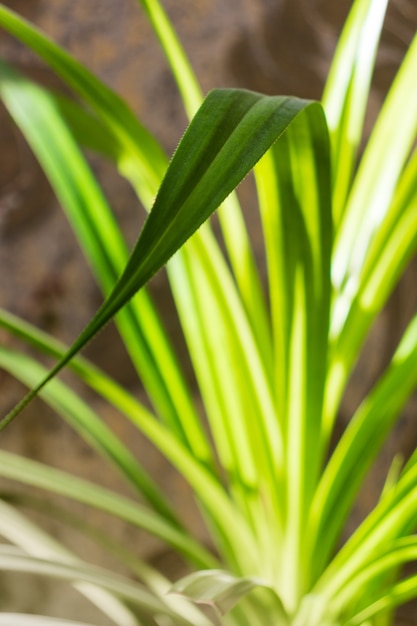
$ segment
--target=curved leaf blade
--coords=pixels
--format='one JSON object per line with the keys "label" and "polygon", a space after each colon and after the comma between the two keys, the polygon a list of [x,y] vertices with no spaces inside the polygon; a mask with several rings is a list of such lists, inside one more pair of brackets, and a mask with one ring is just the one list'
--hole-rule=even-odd
{"label": "curved leaf blade", "polygon": [[[249,551],[249,543],[251,539],[244,520],[230,499],[222,484],[191,453],[152,413],[112,379],[82,357],[76,357],[70,362],[70,366],[83,381],[129,419],[168,460],[178,471],[188,483],[211,517],[219,527],[226,545],[235,545],[236,551],[243,542],[246,546],[246,555]],[[6,313],[0,309],[0,325],[17,336],[45,353],[58,358],[65,354],[67,347],[52,339],[45,333],[10,314]]]}
{"label": "curved leaf blade", "polygon": [[225,90],[215,90],[209,94],[186,132],[171,162],[152,209],[121,277],[101,308],[64,357],[49,374],[0,424],[0,429],[4,428],[38,392],[131,298],[198,228],[233,190],[260,158],[304,108],[311,106],[321,116],[320,104],[295,98],[264,96],[250,91],[229,89]]}
{"label": "curved leaf blade", "polygon": [[268,590],[273,597],[275,610],[273,614],[275,619],[281,618],[286,623],[287,615],[281,601],[274,591],[259,579],[254,577],[237,577],[226,571],[220,570],[209,570],[196,572],[182,578],[175,583],[171,589],[171,593],[179,594],[199,604],[208,604],[217,610],[220,615],[224,615],[232,609],[249,593],[254,589],[261,588]]}
{"label": "curved leaf blade", "polygon": [[[0,94],[13,117],[39,160],[61,203],[98,281],[104,293],[109,293],[123,269],[128,257],[127,247],[106,199],[103,194],[61,116],[55,100],[43,89],[29,81],[0,61]],[[210,465],[211,451],[202,431],[189,389],[179,363],[175,356],[151,299],[145,289],[120,313],[116,321],[123,340],[158,416],[183,440],[187,443],[197,457],[206,465]]]}
{"label": "curved leaf blade", "polygon": [[115,595],[128,602],[149,617],[164,615],[171,617],[176,623],[190,626],[190,622],[167,605],[163,599],[158,597],[145,588],[107,570],[80,562],[63,562],[29,556],[11,546],[1,545],[0,550],[0,569],[4,571],[13,571],[38,574],[71,582],[81,582],[95,585]]}
{"label": "curved leaf blade", "polygon": [[204,567],[214,567],[218,561],[211,554],[190,535],[174,526],[165,518],[144,506],[99,485],[77,477],[63,471],[17,455],[0,450],[0,476],[38,487],[88,505],[120,518],[133,525],[146,531],[173,546],[187,558]]}
{"label": "curved leaf blade", "polygon": [[[151,203],[166,167],[166,157],[157,141],[138,120],[124,101],[80,63],[18,14],[0,4],[0,26],[2,27],[41,57],[73,89],[88,103],[115,136],[123,148],[119,164],[120,169],[135,170],[134,179],[136,179],[135,188],[146,207]],[[139,162],[140,167],[134,167],[134,161]]]}
{"label": "curved leaf blade", "polygon": [[333,213],[336,230],[343,215],[359,148],[375,59],[388,0],[359,0],[354,3],[339,40],[326,83],[323,99],[323,104],[328,122],[332,146],[333,178]]}
{"label": "curved leaf blade", "polygon": [[[47,388],[41,391],[41,397],[65,419],[90,445],[115,466],[125,479],[130,482],[153,508],[176,526],[181,525],[164,495],[131,452],[104,422],[100,418],[94,410],[66,385],[62,381],[53,380]],[[9,373],[29,387],[34,385],[46,373],[46,369],[33,359],[19,352],[0,346],[0,367]]]}
{"label": "curved leaf blade", "polygon": [[332,550],[368,469],[380,450],[387,435],[416,386],[417,380],[417,318],[413,317],[386,371],[361,404],[352,419],[337,445],[323,473],[311,510],[311,533],[319,533],[315,542],[316,548],[314,560],[317,575],[321,565],[325,562]]}
{"label": "curved leaf blade", "polygon": [[274,398],[284,439],[285,478],[284,489],[279,489],[281,515],[284,519],[285,537],[280,553],[286,566],[282,568],[280,589],[286,588],[294,607],[309,584],[309,533],[305,533],[305,522],[317,484],[325,446],[322,436],[322,411],[326,372],[331,285],[330,280],[330,266],[332,239],[332,221],[330,147],[325,118],[321,119],[308,108],[254,168],[260,203],[267,260],[273,339],[274,363]]}
{"label": "curved leaf blade", "polygon": [[[45,558],[60,562],[74,564],[81,562],[78,558],[49,535],[20,513],[13,507],[0,499],[0,535],[19,548],[25,553],[34,557]],[[108,617],[118,626],[137,626],[137,620],[122,602],[109,592],[90,584],[74,583],[73,587]],[[0,613],[0,625],[1,619],[4,613]]]}
{"label": "curved leaf blade", "polygon": [[[405,169],[417,137],[417,85],[414,79],[417,65],[417,36],[415,36],[406,54],[389,91],[363,155],[354,182],[345,214],[337,234],[333,252],[332,277],[334,292],[331,326],[332,353],[330,357],[326,413],[327,429],[331,430],[343,390],[350,375],[371,322],[375,317],[376,311],[362,308],[370,303],[358,298],[371,295],[371,291],[360,293],[370,276],[368,264],[369,254],[373,255],[378,248],[379,238],[387,226],[389,232],[393,205],[400,209],[402,202],[397,203],[404,183]],[[389,284],[396,275],[402,259],[397,264],[393,263],[383,280],[380,291],[375,280],[370,281],[373,294],[378,296],[375,301],[382,306],[379,295],[386,296],[385,283]],[[381,275],[379,270],[372,278],[380,279]],[[411,161],[407,171],[412,172],[413,166]],[[394,216],[394,225],[399,216]],[[378,252],[384,252],[383,246]]]}

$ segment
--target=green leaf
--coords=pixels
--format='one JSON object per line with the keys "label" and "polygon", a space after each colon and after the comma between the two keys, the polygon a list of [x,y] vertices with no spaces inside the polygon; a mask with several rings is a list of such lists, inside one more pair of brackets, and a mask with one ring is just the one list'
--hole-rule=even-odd
{"label": "green leaf", "polygon": [[[270,351],[270,340],[268,331],[267,314],[262,287],[247,231],[236,195],[232,194],[225,201],[219,212],[219,220],[226,247],[238,286],[256,335],[265,354]],[[188,118],[191,119],[200,105],[203,98],[200,86],[184,50],[159,0],[137,0],[147,15],[164,52],[181,95]]]}
{"label": "green leaf", "polygon": [[[40,512],[70,527],[95,541],[106,553],[116,557],[119,562],[129,569],[133,576],[159,597],[163,597],[165,602],[174,610],[179,612],[196,626],[211,626],[211,623],[195,605],[182,598],[168,595],[172,582],[133,552],[131,546],[122,544],[107,533],[89,524],[85,517],[76,515],[51,503],[50,498],[35,497],[20,493],[16,495],[12,494],[3,495],[4,500],[0,500],[0,534],[13,544],[21,548],[25,553],[42,558],[48,558],[55,561],[72,562],[79,560],[49,535],[33,524],[28,518],[17,511],[16,506],[22,506],[32,511]],[[132,626],[132,617],[128,609],[117,599],[108,592],[88,584],[79,583],[73,586],[120,626]]]}
{"label": "green leaf", "polygon": [[341,626],[361,626],[378,616],[383,615],[387,612],[417,597],[417,575],[410,576],[399,582],[393,585],[387,590],[381,590],[378,598],[370,605],[360,611]]}
{"label": "green leaf", "polygon": [[[79,559],[50,536],[21,514],[13,507],[0,499],[0,534],[9,541],[20,548],[27,554],[40,558],[45,558],[60,562],[74,564],[83,562]],[[109,592],[99,588],[91,584],[75,583],[74,587],[118,626],[137,626],[137,620],[124,604]],[[0,621],[1,619],[4,613],[0,613]]]}
{"label": "green leaf", "polygon": [[[306,111],[313,134],[327,141],[322,110],[318,104],[291,98],[270,97],[242,90],[217,90],[209,94],[183,138],[174,156],[150,214],[123,274],[103,306],[67,354],[41,383],[3,421],[0,427],[4,428],[26,404],[115,313],[128,302],[133,295],[229,194],[274,141],[281,138],[288,127],[302,111]],[[259,423],[264,432],[260,436],[267,454],[265,461],[269,467],[269,492],[275,499],[277,491],[274,487],[273,468],[281,463],[280,443],[274,411],[269,408],[265,411],[265,399],[255,411],[264,417],[265,424]],[[238,384],[244,392],[242,407],[251,396],[245,389],[245,383],[240,380]],[[271,405],[261,386],[257,382],[252,389],[260,391]],[[300,117],[301,130],[299,134],[300,142],[305,135],[304,126]],[[310,218],[307,229],[314,231],[316,224]],[[313,288],[319,290],[324,286],[318,280]],[[234,338],[235,345],[241,352],[242,345]],[[255,367],[247,369],[259,378]],[[249,437],[250,445],[254,447],[256,439]],[[230,328],[235,332],[232,319]],[[224,534],[224,521],[220,525]],[[275,511],[280,510],[275,502]],[[322,329],[326,323],[323,317]]]}
{"label": "green leaf", "polygon": [[225,615],[249,593],[253,590],[259,588],[267,589],[273,595],[275,612],[273,613],[274,619],[284,619],[286,623],[287,617],[283,605],[273,590],[269,588],[260,580],[256,578],[243,577],[239,578],[223,570],[212,570],[208,571],[200,571],[189,575],[177,581],[171,589],[171,593],[180,594],[197,603],[202,604],[208,604],[217,610],[221,615]]}
{"label": "green leaf", "polygon": [[[51,371],[48,380],[54,376],[130,299],[209,216],[235,187],[268,148],[285,130],[302,109],[311,103],[289,98],[268,97],[240,90],[215,90],[208,96],[183,138],[170,165],[155,202],[125,269],[117,284],[94,318],[76,341],[64,359]],[[0,426],[4,428],[39,390],[46,382],[46,378],[21,404],[4,419]]]}
{"label": "green leaf", "polygon": [[[282,458],[282,439],[276,417],[270,372],[266,368],[241,301],[223,258],[210,233],[200,231],[194,237],[169,264],[168,271],[173,281],[173,291],[206,411],[219,459],[225,471],[232,495],[241,509],[247,512],[257,533],[262,522],[262,501],[267,493],[275,502]],[[184,272],[188,272],[188,281],[181,280]],[[222,336],[222,348],[220,351],[218,340]],[[259,415],[260,419],[254,420],[252,415]]]}
{"label": "green leaf", "polygon": [[255,579],[243,578],[237,578],[227,572],[219,570],[210,570],[208,571],[200,571],[187,576],[177,581],[171,589],[171,593],[181,594],[197,603],[207,604],[217,609],[222,616],[233,608],[247,593],[261,585],[260,581]]}
{"label": "green leaf", "polygon": [[[180,525],[166,498],[129,450],[103,422],[97,414],[75,393],[61,381],[53,380],[47,388],[41,391],[41,397],[52,407],[94,448],[115,466],[121,473],[158,512],[175,525]],[[5,348],[0,346],[0,367],[28,386],[34,386],[39,379],[45,376],[47,370],[34,360],[20,352]]]}
{"label": "green leaf", "polygon": [[148,17],[170,66],[171,71],[179,89],[189,119],[192,118],[200,105],[203,98],[196,76],[194,74],[188,59],[171,23],[166,14],[161,4],[156,0],[137,0],[137,3],[141,6]]}
{"label": "green leaf", "polygon": [[330,261],[332,238],[330,151],[326,121],[309,108],[266,155],[255,168],[266,247],[273,333],[275,402],[284,440],[285,477],[284,492],[280,497],[280,506],[285,523],[285,540],[280,550],[285,564],[282,570],[282,584],[293,597],[291,601],[296,606],[309,577],[308,535],[305,531],[305,521],[316,486],[323,457],[323,444],[321,435],[323,398],[326,371],[330,294]]}
{"label": "green leaf", "polygon": [[[60,200],[104,292],[109,293],[120,274],[128,257],[127,248],[116,222],[103,195],[56,108],[56,102],[47,93],[5,65],[0,63],[0,94],[41,162]],[[179,437],[188,443],[197,457],[209,465],[211,453],[199,423],[198,417],[180,367],[174,355],[152,303],[146,291],[142,291],[118,316],[117,323],[126,347],[154,406],[159,415]]]}
{"label": "green leaf", "polygon": [[399,416],[402,409],[414,390],[417,382],[417,318],[415,317],[409,325],[388,368],[358,408],[337,445],[324,471],[312,506],[310,520],[311,534],[318,533],[314,541],[316,546],[314,560],[317,575],[333,549],[352,505],[372,462],[376,457],[395,421]]}
{"label": "green leaf", "polygon": [[123,293],[130,290],[135,291],[137,282],[146,282],[155,272],[188,238],[211,214],[241,181],[271,144],[282,134],[300,111],[310,103],[292,98],[268,97],[245,90],[213,90],[207,97],[189,127],[177,149],[159,191],[154,205],[130,260],[130,265],[135,267],[134,277],[119,285],[112,297],[116,300]]}
{"label": "green leaf", "polygon": [[358,150],[362,137],[363,126],[377,50],[388,0],[355,0],[339,39],[338,44],[327,79],[323,99],[323,104],[327,118],[332,146],[333,200],[333,217],[336,231],[343,216],[356,163]]}
{"label": "green leaf", "polygon": [[148,532],[173,546],[186,557],[204,567],[216,565],[217,561],[206,549],[185,532],[172,525],[168,520],[141,505],[110,490],[49,466],[0,450],[0,475],[26,484],[35,486],[88,505],[118,517]]}
{"label": "green leaf", "polygon": [[[119,166],[122,171],[128,170],[136,181],[135,187],[145,206],[150,206],[166,167],[166,157],[154,137],[143,127],[123,100],[83,66],[18,14],[1,5],[0,10],[0,25],[41,57],[71,87],[89,104],[117,139],[123,150]],[[135,162],[141,166],[135,168]]]}
{"label": "green leaf", "polygon": [[0,569],[4,571],[13,571],[37,574],[71,582],[82,582],[92,584],[107,590],[136,607],[142,612],[150,617],[161,615],[166,615],[173,619],[174,623],[191,625],[181,614],[173,611],[163,600],[142,587],[120,576],[101,568],[80,563],[67,563],[28,556],[11,546],[1,545],[0,550]]}
{"label": "green leaf", "polygon": [[[339,592],[332,597],[331,602],[332,606],[349,607],[355,607],[354,610],[347,608],[340,612],[345,615],[345,620],[351,614],[357,612],[374,603],[375,597],[382,596],[381,591],[385,587],[382,577],[393,572],[397,573],[398,569],[406,563],[416,562],[417,556],[417,542],[416,537],[403,537],[393,542],[383,553],[357,573],[351,580],[347,582]],[[364,598],[358,602],[356,598],[360,598],[360,591],[366,588],[369,589],[368,593],[364,594]],[[379,585],[374,590],[374,581],[378,581]],[[395,585],[395,581],[390,581],[390,587]],[[415,595],[417,595],[417,585],[415,588]]]}
{"label": "green leaf", "polygon": [[347,284],[357,278],[366,257],[366,253],[372,240],[388,211],[400,176],[414,142],[417,130],[417,89],[414,79],[417,57],[417,37],[416,35],[403,61],[388,94],[361,161],[349,201],[344,222],[341,227],[334,254],[333,276],[336,289],[346,289]]}
{"label": "green leaf", "polygon": [[[361,161],[350,196],[343,221],[339,229],[333,252],[332,277],[334,288],[334,303],[332,312],[331,329],[332,350],[328,378],[328,397],[326,403],[326,429],[330,432],[342,393],[370,325],[388,294],[384,284],[391,287],[411,249],[408,244],[415,245],[415,238],[411,229],[414,203],[412,190],[416,189],[411,179],[415,172],[415,157],[407,165],[417,134],[417,87],[414,79],[417,62],[417,35],[413,41],[402,63],[388,94]],[[384,237],[389,237],[392,226],[401,221],[403,208],[408,212],[400,228],[396,228],[389,246],[392,264],[386,264],[389,257],[384,254]],[[405,251],[403,256],[401,247],[395,247],[400,237],[404,238]],[[370,262],[375,256],[375,252],[379,254],[378,267],[374,269]],[[407,235],[403,228],[409,219]],[[372,295],[377,297],[374,301],[370,299]],[[410,202],[407,201],[407,187]]]}
{"label": "green leaf", "polygon": [[56,107],[59,111],[77,142],[81,146],[87,149],[100,154],[118,166],[123,161],[123,147],[117,137],[111,131],[107,125],[92,111],[85,106],[79,103],[74,99],[65,96],[45,89],[49,96],[55,103]]}
{"label": "green leaf", "polygon": [[413,531],[417,523],[417,515],[415,506],[417,489],[417,466],[415,462],[405,469],[396,484],[395,489],[391,489],[383,495],[376,506],[360,525],[335,556],[317,583],[315,591],[325,594],[327,598],[333,597],[345,588],[347,584],[385,553],[387,546],[392,546],[401,537]]}
{"label": "green leaf", "polygon": [[[182,443],[141,404],[130,394],[103,372],[83,358],[77,357],[70,362],[71,368],[79,375],[81,379],[130,420],[169,461],[177,469],[192,488],[199,502],[203,504],[205,511],[218,526],[220,535],[219,540],[226,546],[232,546],[242,558],[252,553],[250,547],[252,539],[247,530],[245,521],[233,505],[222,484],[203,466],[199,462]],[[8,313],[0,310],[0,324],[9,331],[47,354],[60,357],[66,352],[67,348],[38,329]],[[247,546],[244,553],[239,553],[239,546],[243,543]],[[251,555],[252,562],[256,555]]]}

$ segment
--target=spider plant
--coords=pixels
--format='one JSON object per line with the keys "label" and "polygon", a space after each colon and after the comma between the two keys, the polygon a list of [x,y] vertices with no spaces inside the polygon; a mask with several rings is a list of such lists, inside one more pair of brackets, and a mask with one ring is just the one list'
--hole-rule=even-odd
{"label": "spider plant", "polygon": [[[43,58],[77,96],[74,100],[33,83],[2,61],[0,68],[0,96],[43,167],[104,293],[104,303],[71,348],[2,309],[0,325],[28,345],[59,360],[51,372],[23,350],[0,347],[0,366],[33,390],[2,420],[4,429],[37,393],[69,423],[137,490],[138,499],[128,498],[92,482],[4,450],[0,451],[0,476],[46,491],[52,492],[116,516],[151,533],[177,551],[187,562],[190,574],[173,585],[130,548],[102,534],[96,538],[131,571],[131,579],[90,564],[68,551],[3,497],[0,520],[0,568],[60,578],[73,585],[119,626],[178,624],[248,626],[388,626],[395,621],[395,608],[417,595],[417,574],[401,574],[404,564],[415,561],[417,552],[417,452],[402,465],[394,462],[377,505],[347,539],[342,540],[345,525],[367,473],[417,383],[417,316],[411,320],[385,371],[364,398],[336,444],[330,445],[342,398],[369,331],[415,250],[417,229],[417,38],[410,44],[364,149],[360,149],[369,92],[387,1],[355,0],[340,38],[321,103],[289,97],[274,97],[237,89],[214,90],[203,99],[191,67],[161,5],[155,0],[140,0],[169,62],[191,122],[170,163],[156,140],[121,99],[77,61],[23,19],[0,3],[0,25]],[[148,438],[190,485],[210,537],[210,546],[197,540],[139,460],[71,386],[55,377],[65,365]],[[111,161],[132,186],[149,215],[130,255],[111,210],[81,151],[85,147]],[[149,397],[151,409],[77,352],[115,315],[121,338]],[[203,409],[188,382],[144,283],[166,262],[169,281],[196,378]],[[268,268],[267,287],[262,286],[251,243],[234,189],[253,167]],[[19,614],[2,614],[0,623],[22,625],[76,623]],[[206,220],[218,208],[222,246]],[[67,513],[64,521],[91,531],[86,523]],[[30,507],[33,499],[19,492],[18,500]],[[204,602],[218,610],[212,614],[199,609]]]}

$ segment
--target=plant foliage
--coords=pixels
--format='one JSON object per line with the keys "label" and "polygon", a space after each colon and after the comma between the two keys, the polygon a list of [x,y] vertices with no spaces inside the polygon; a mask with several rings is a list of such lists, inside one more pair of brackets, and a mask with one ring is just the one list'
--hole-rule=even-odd
{"label": "plant foliage", "polygon": [[[5,451],[0,451],[0,475],[113,514],[165,541],[187,561],[191,574],[173,585],[131,551],[106,537],[103,548],[115,551],[137,582],[86,563],[52,539],[5,499],[0,500],[1,569],[60,578],[75,586],[119,626],[181,624],[247,626],[390,626],[395,607],[417,596],[417,575],[401,575],[404,564],[417,559],[417,454],[392,472],[377,505],[342,546],[341,536],[365,476],[417,383],[417,317],[411,320],[387,368],[359,406],[333,450],[329,447],[342,398],[369,331],[415,250],[417,239],[417,38],[411,43],[364,149],[360,151],[367,100],[387,2],[383,0],[356,0],[343,30],[321,103],[232,89],[212,90],[204,99],[173,28],[157,0],[138,1],[146,13],[166,55],[191,122],[169,165],[162,148],[122,99],[62,49],[12,11],[0,3],[0,25],[43,58],[77,96],[74,100],[35,84],[4,62],[0,62],[0,97],[41,163],[105,296],[103,304],[70,348],[6,311],[0,310],[0,325],[28,345],[58,359],[51,372],[24,351],[0,346],[0,366],[32,390],[0,423],[3,430],[37,393],[52,407],[136,489],[139,499],[130,499],[83,479]],[[185,526],[169,500],[121,440],[80,396],[55,376],[65,365],[148,438],[190,485],[210,535],[211,546],[204,546]],[[149,215],[131,254],[108,203],[83,154],[84,147],[111,161],[132,186]],[[114,315],[122,339],[150,400],[150,409],[78,352]],[[203,405],[203,415],[144,284],[165,264]],[[267,290],[263,290],[246,228],[234,189],[253,168],[268,269]],[[59,623],[52,618],[3,614],[0,623],[22,626]],[[217,208],[225,246],[219,244],[207,219]],[[219,615],[200,611],[199,603],[209,603]],[[31,499],[20,494],[19,500],[30,507]],[[81,524],[68,514],[65,523]]]}

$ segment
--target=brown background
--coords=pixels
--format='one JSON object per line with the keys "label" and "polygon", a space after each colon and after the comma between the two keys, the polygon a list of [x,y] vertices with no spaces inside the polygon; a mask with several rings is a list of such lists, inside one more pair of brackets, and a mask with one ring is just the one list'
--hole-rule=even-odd
{"label": "brown background", "polygon": [[[351,2],[338,0],[166,0],[164,4],[180,35],[205,92],[216,86],[240,86],[271,93],[287,93],[319,99],[335,41]],[[87,270],[77,245],[49,187],[28,148],[0,108],[0,305],[17,313],[67,341],[74,338],[101,299]],[[6,4],[37,24],[124,96],[145,124],[155,133],[170,154],[181,137],[186,123],[175,85],[145,17],[133,0],[9,0]],[[2,446],[47,461],[102,482],[102,468],[86,445],[37,401],[2,437]],[[415,271],[411,268],[371,337],[366,359],[361,362],[344,405],[341,422],[346,420],[392,350],[401,329],[415,307]],[[380,106],[394,70],[417,26],[417,7],[414,0],[397,0],[391,4],[377,68],[367,127]],[[149,447],[106,407],[94,401],[96,407],[122,438],[133,442],[134,449],[170,492],[179,508],[185,511],[192,527],[198,528],[198,518],[188,503],[186,490],[158,455],[150,451]],[[131,242],[144,217],[129,187],[109,166],[95,159],[91,161]],[[74,603],[64,588],[54,595],[44,582],[31,581],[18,594],[16,585],[3,583],[1,610],[32,610],[40,597],[55,613],[64,615],[66,603]],[[408,411],[366,488],[357,515],[376,498],[388,460],[397,449],[407,453],[416,446],[415,410]],[[134,391],[141,392],[112,328],[87,350],[89,355]],[[46,85],[59,86],[59,82],[41,62],[0,31],[0,54]],[[172,568],[167,555],[160,552],[157,544],[112,521],[115,532],[146,556]],[[169,330],[179,346],[181,342],[170,307],[163,274],[154,280],[152,289],[163,310]],[[21,389],[10,377],[0,373],[0,403],[3,415],[21,394]],[[53,531],[83,553],[88,549],[92,558],[98,557],[93,547],[54,524]],[[241,191],[248,202],[246,219],[257,226],[250,204],[251,192],[249,183]],[[119,489],[118,479],[109,471],[103,482]],[[255,236],[258,260],[263,263],[260,238]],[[12,341],[2,334],[2,341]]]}

